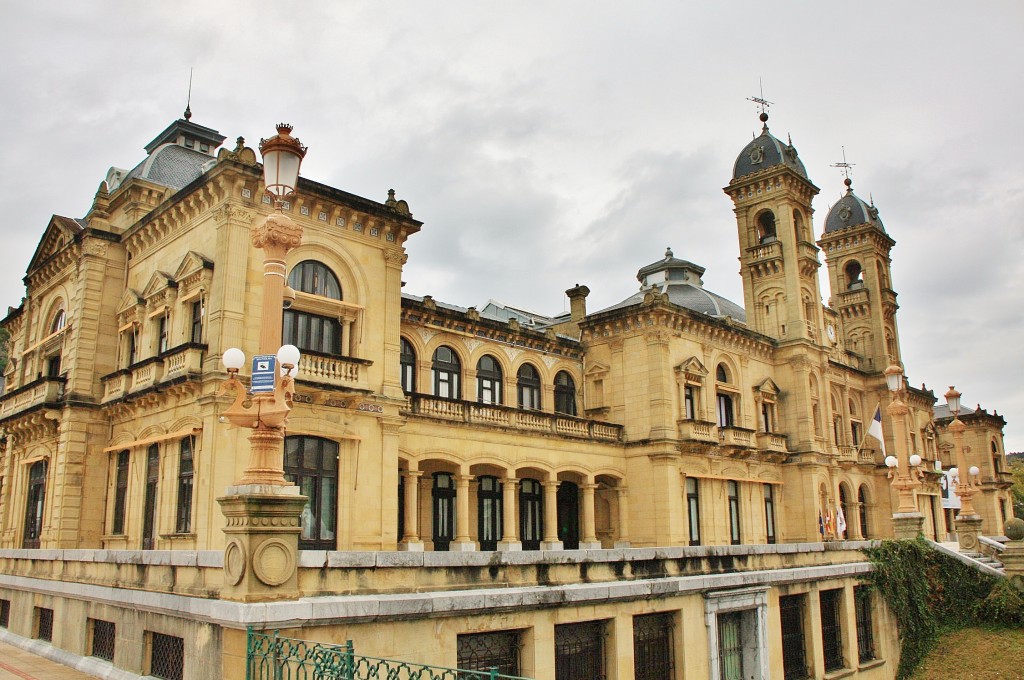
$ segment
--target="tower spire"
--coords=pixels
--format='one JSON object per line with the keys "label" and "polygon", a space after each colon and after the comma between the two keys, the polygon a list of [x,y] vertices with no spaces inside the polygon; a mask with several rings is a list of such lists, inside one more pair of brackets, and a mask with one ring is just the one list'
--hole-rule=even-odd
{"label": "tower spire", "polygon": [[762,121],[764,130],[768,130],[767,125],[768,115],[767,110],[772,103],[764,98],[763,91],[763,84],[760,77],[759,80],[759,84],[760,96],[752,97],[748,97],[747,100],[751,101],[758,105],[760,109],[759,119]]}
{"label": "tower spire", "polygon": [[847,162],[845,154],[845,146],[841,146],[843,161],[832,164],[831,167],[839,168],[842,172],[845,178],[844,183],[847,188],[847,193],[852,193],[852,188],[851,169],[856,164]]}
{"label": "tower spire", "polygon": [[183,116],[186,121],[189,121],[192,115],[190,108],[190,102],[192,79],[193,74],[193,70],[190,66],[190,73],[188,91],[187,101],[186,108],[184,112]]}

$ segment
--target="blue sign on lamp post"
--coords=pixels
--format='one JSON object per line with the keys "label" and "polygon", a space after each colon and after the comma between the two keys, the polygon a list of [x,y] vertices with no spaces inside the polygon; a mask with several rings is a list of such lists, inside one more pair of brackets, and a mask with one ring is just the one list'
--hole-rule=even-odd
{"label": "blue sign on lamp post", "polygon": [[252,394],[261,393],[273,393],[275,385],[276,373],[276,355],[255,355],[252,360],[251,386],[250,390]]}

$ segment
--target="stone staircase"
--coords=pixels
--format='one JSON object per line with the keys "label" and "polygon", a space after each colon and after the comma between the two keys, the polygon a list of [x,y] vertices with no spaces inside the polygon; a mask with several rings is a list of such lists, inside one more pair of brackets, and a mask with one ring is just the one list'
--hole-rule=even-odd
{"label": "stone staircase", "polygon": [[961,552],[960,554],[973,560],[983,565],[993,568],[1003,574],[1005,574],[1005,570],[1002,563],[995,558],[979,552]]}

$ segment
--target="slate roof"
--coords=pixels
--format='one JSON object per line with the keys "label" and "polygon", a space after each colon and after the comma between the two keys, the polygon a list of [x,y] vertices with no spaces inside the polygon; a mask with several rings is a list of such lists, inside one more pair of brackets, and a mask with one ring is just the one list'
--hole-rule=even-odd
{"label": "slate roof", "polygon": [[165,144],[157,149],[128,173],[123,183],[132,178],[138,177],[174,189],[182,189],[203,174],[203,166],[214,159],[210,155],[173,144]]}
{"label": "slate roof", "polygon": [[808,179],[806,170],[795,149],[791,144],[785,144],[769,133],[766,123],[761,134],[745,146],[738,156],[734,164],[733,179],[735,179],[776,166],[784,165],[790,168],[803,178]]}
{"label": "slate roof", "polygon": [[884,227],[878,216],[878,210],[865,202],[852,192],[852,188],[848,188],[846,193],[829,211],[825,221],[824,233],[832,233],[850,227],[866,224],[872,224],[885,233]]}

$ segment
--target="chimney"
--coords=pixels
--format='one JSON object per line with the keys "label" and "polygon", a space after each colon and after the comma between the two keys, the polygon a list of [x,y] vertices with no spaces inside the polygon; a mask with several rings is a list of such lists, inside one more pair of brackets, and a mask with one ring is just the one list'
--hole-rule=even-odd
{"label": "chimney", "polygon": [[586,298],[589,294],[590,290],[586,285],[582,286],[577,283],[574,287],[565,291],[570,300],[571,321],[578,324],[586,315]]}

